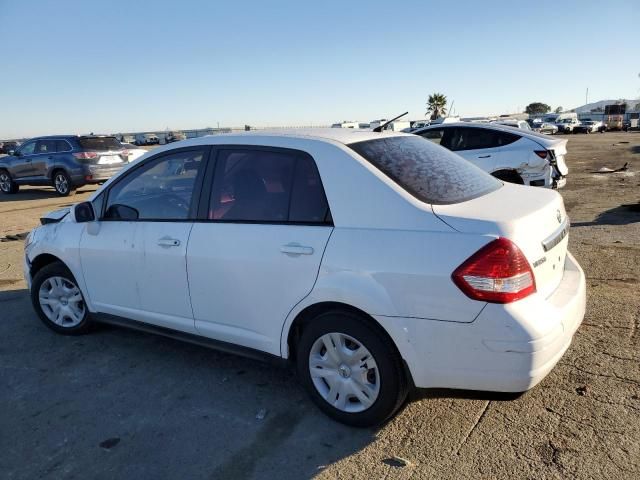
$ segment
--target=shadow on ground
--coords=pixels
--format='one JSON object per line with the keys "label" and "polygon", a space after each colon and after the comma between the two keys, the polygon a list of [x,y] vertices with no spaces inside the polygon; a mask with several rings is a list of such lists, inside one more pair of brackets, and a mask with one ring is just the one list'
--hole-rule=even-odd
{"label": "shadow on ground", "polygon": [[[34,188],[25,189],[22,187],[16,194],[0,194],[0,203],[5,202],[19,202],[35,200],[57,199],[66,198],[72,203],[74,203],[74,194],[67,197],[60,197],[52,187],[44,187],[36,189]],[[93,192],[96,188],[83,187],[76,190],[76,194],[88,193]]]}
{"label": "shadow on ground", "polygon": [[640,221],[640,203],[636,204],[621,205],[605,211],[599,214],[594,221],[588,222],[572,222],[571,227],[587,227],[599,225],[626,225]]}
{"label": "shadow on ground", "polygon": [[0,449],[8,453],[2,470],[11,478],[68,477],[96,477],[107,471],[115,478],[310,478],[330,465],[361,450],[376,439],[376,430],[351,428],[331,421],[313,405],[290,370],[154,335],[98,324],[92,333],[82,336],[60,336],[45,327],[33,311],[27,289],[0,292],[0,383],[5,393],[0,397],[0,424],[5,432],[19,433],[18,442],[10,440],[11,435],[0,435]]}

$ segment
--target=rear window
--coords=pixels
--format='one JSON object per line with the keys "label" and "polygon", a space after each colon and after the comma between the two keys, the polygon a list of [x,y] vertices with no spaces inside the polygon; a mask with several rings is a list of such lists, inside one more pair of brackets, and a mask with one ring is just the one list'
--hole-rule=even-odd
{"label": "rear window", "polygon": [[80,137],[78,141],[80,145],[83,150],[101,151],[114,150],[118,150],[122,149],[122,144],[114,137]]}
{"label": "rear window", "polygon": [[476,198],[500,188],[502,183],[484,171],[457,155],[418,136],[399,136],[354,143],[349,146],[400,186],[421,201],[437,205],[458,203]]}

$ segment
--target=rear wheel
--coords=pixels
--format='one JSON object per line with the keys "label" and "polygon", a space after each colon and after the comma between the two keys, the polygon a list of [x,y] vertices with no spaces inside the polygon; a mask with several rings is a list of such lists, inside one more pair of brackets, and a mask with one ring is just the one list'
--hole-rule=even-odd
{"label": "rear wheel", "polygon": [[333,311],[322,314],[311,321],[303,331],[297,346],[297,365],[300,378],[315,404],[327,415],[338,421],[352,426],[365,427],[380,424],[392,416],[405,401],[409,387],[401,358],[391,340],[366,319],[347,311]]}
{"label": "rear wheel", "polygon": [[492,175],[497,178],[505,182],[517,184],[524,185],[524,181],[520,175],[516,172],[512,170],[498,170],[500,171],[493,172]]}
{"label": "rear wheel", "polygon": [[75,192],[75,188],[72,183],[71,179],[65,171],[61,170],[56,170],[53,175],[53,186],[57,193],[61,196],[67,196]]}
{"label": "rear wheel", "polygon": [[13,194],[17,193],[19,189],[19,185],[12,179],[8,171],[4,170],[0,170],[0,191],[5,194]]}
{"label": "rear wheel", "polygon": [[87,332],[90,327],[87,308],[82,294],[74,277],[64,264],[57,262],[42,267],[34,277],[31,289],[31,298],[33,306],[43,323],[51,329],[59,333],[70,335],[79,335]]}

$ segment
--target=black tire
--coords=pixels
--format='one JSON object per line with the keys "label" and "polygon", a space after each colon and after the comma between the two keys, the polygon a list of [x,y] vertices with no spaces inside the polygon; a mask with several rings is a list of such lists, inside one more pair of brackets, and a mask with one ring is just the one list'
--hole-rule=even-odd
{"label": "black tire", "polygon": [[16,194],[19,190],[19,186],[11,177],[11,176],[7,170],[2,169],[0,172],[0,191],[5,194]]}
{"label": "black tire", "polygon": [[505,182],[522,185],[524,185],[524,181],[520,175],[516,172],[511,170],[500,170],[492,173],[492,175],[497,178]]}
{"label": "black tire", "polygon": [[57,170],[53,172],[52,179],[52,185],[56,191],[59,196],[67,196],[71,195],[75,193],[75,188],[69,175],[63,170]]}
{"label": "black tire", "polygon": [[[390,339],[366,318],[348,311],[336,310],[321,314],[306,325],[296,346],[298,374],[301,382],[308,392],[313,402],[327,415],[337,421],[354,427],[367,427],[381,424],[395,414],[405,401],[409,390],[409,384],[400,355]],[[332,405],[320,395],[313,382],[309,368],[309,355],[314,344],[321,336],[333,332],[350,336],[355,339],[370,352],[377,365],[379,377],[379,393],[373,404],[363,411],[353,413],[340,410]]]}
{"label": "black tire", "polygon": [[82,296],[82,302],[84,310],[84,314],[80,323],[72,326],[61,326],[50,319],[44,311],[40,299],[40,290],[43,284],[48,280],[54,277],[61,277],[68,282],[66,286],[72,285],[77,287],[77,283],[72,274],[62,262],[55,262],[45,266],[34,275],[30,293],[32,304],[41,321],[49,328],[58,333],[66,335],[79,335],[87,333],[91,327],[89,316],[89,312]]}

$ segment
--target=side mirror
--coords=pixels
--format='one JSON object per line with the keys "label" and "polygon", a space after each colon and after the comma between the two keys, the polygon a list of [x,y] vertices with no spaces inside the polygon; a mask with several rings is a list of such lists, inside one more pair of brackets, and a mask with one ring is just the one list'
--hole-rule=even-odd
{"label": "side mirror", "polygon": [[13,150],[9,150],[8,154],[12,156],[20,156],[20,155],[19,151]]}
{"label": "side mirror", "polygon": [[91,202],[84,202],[77,204],[74,208],[74,213],[75,219],[77,223],[82,223],[91,222],[95,220],[95,214]]}

